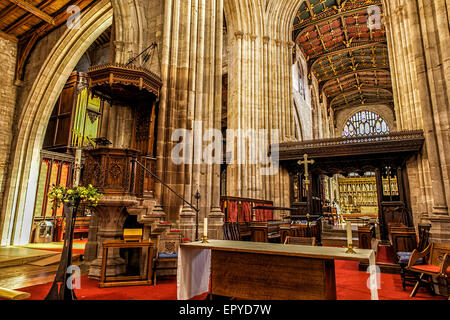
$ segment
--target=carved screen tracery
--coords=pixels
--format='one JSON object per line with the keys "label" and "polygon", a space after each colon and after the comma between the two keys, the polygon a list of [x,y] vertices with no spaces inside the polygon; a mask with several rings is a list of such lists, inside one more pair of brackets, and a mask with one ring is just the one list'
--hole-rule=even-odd
{"label": "carved screen tracery", "polygon": [[389,133],[390,129],[386,121],[382,117],[375,113],[367,110],[358,112],[348,119],[344,127],[342,134],[344,138],[350,138],[362,136],[380,135]]}

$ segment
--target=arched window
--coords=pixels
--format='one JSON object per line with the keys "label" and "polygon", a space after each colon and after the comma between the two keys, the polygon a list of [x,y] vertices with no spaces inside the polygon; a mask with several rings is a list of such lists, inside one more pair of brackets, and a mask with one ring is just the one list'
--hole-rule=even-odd
{"label": "arched window", "polygon": [[353,115],[346,123],[342,134],[344,138],[349,138],[363,136],[380,135],[389,133],[389,128],[385,120],[377,114],[373,112],[365,110],[367,111],[361,111]]}

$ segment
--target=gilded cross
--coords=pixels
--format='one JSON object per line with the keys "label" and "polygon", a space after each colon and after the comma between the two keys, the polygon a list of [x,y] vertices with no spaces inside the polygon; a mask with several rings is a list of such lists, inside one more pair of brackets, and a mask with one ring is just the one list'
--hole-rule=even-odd
{"label": "gilded cross", "polygon": [[301,161],[302,160],[298,161],[299,166],[300,165],[304,165],[305,171],[305,183],[307,191],[310,183],[309,177],[308,166],[310,163],[311,165],[315,163],[314,159],[308,160],[308,155],[306,154],[304,154],[303,159],[305,160]]}

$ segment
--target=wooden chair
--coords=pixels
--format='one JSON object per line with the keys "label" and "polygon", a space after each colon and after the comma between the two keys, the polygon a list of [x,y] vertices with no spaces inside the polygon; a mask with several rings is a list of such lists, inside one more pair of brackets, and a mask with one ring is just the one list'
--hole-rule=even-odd
{"label": "wooden chair", "polygon": [[[403,289],[406,290],[406,286],[413,286],[418,282],[418,277],[416,273],[410,272],[406,269],[412,254],[412,252],[403,252],[401,251],[396,253],[397,257],[397,262],[401,268],[401,276]],[[430,232],[431,225],[427,225],[419,224],[419,242],[417,247],[417,251],[422,252],[427,248],[429,244]],[[426,259],[421,258],[416,261],[416,264],[424,264]]]}
{"label": "wooden chair", "polygon": [[314,237],[295,237],[287,236],[285,240],[284,244],[305,245],[310,246],[315,246],[316,244],[316,238]]}
{"label": "wooden chair", "polygon": [[[415,297],[419,287],[424,285],[428,286],[434,295],[434,284],[433,277],[438,279],[438,284],[448,292],[445,293],[449,294],[450,259],[450,245],[441,243],[431,243],[422,253],[414,249],[406,269],[419,275],[418,280],[411,293],[410,297]],[[418,260],[425,258],[429,256],[427,264],[419,265],[416,264]]]}
{"label": "wooden chair", "polygon": [[[153,261],[153,284],[156,285],[157,271],[160,270],[172,270],[177,269],[178,254],[180,243],[182,242],[182,238],[181,233],[177,232],[169,232],[169,233],[161,235],[158,240],[157,243],[156,257]],[[165,264],[169,264],[168,266]],[[172,265],[175,264],[175,266]]]}

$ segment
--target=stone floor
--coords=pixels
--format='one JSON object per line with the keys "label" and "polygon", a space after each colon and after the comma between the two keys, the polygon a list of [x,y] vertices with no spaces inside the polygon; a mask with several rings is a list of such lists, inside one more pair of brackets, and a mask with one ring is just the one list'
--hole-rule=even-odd
{"label": "stone floor", "polygon": [[[11,289],[17,289],[30,286],[47,283],[53,281],[55,275],[58,268],[58,263],[52,264],[48,266],[42,266],[30,265],[33,262],[60,254],[58,252],[34,249],[12,246],[10,247],[0,247],[0,287]],[[78,264],[81,262],[74,262],[74,264]],[[84,273],[83,268],[81,273]]]}
{"label": "stone floor", "polygon": [[22,247],[14,246],[9,246],[5,247],[0,247],[0,268],[15,265],[20,265],[25,264],[29,262],[51,256],[57,254],[56,252],[52,251],[40,250]]}

